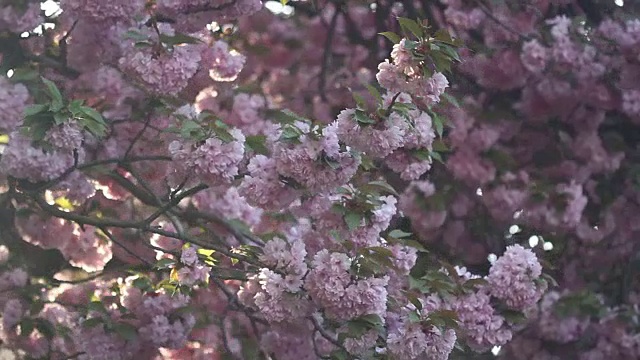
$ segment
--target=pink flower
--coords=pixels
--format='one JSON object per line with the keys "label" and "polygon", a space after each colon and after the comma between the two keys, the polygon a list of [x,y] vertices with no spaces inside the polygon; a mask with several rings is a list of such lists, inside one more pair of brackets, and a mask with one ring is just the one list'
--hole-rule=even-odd
{"label": "pink flower", "polygon": [[535,304],[540,298],[547,287],[536,283],[542,273],[542,268],[535,254],[531,250],[526,249],[519,245],[513,245],[508,247],[505,253],[492,265],[487,279],[491,294],[497,298],[505,302],[511,309],[524,310]]}
{"label": "pink flower", "polygon": [[189,266],[193,266],[196,265],[199,261],[197,251],[194,245],[182,250],[180,261],[184,264]]}
{"label": "pink flower", "polygon": [[245,57],[234,50],[230,50],[228,44],[220,39],[214,43],[212,48],[203,53],[202,65],[209,68],[209,76],[215,81],[227,82],[234,81],[242,69],[246,60]]}
{"label": "pink flower", "polygon": [[524,43],[522,49],[521,59],[523,64],[530,72],[537,73],[541,72],[545,68],[548,55],[547,53],[547,49],[540,44],[536,39],[534,39]]}
{"label": "pink flower", "polygon": [[25,86],[19,83],[17,84],[11,84],[5,77],[0,77],[0,130],[3,130],[7,132],[13,132],[22,122],[23,116],[23,112],[30,98],[29,92]]}

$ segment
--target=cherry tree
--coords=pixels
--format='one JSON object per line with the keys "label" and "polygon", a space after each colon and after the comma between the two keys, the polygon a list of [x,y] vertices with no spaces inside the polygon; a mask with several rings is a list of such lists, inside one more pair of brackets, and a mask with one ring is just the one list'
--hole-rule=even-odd
{"label": "cherry tree", "polygon": [[637,359],[640,355],[639,226],[635,216],[640,211],[638,153],[640,114],[640,4],[592,0],[289,1],[231,0],[5,0],[0,6],[0,345],[2,356],[33,359],[481,359]]}

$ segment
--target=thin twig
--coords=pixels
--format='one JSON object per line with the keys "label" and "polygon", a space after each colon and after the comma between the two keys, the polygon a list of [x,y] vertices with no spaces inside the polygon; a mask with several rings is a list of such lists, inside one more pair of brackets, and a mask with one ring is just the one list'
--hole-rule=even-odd
{"label": "thin twig", "polygon": [[318,348],[317,343],[316,336],[315,338],[316,333],[319,333],[318,329],[317,331],[316,329],[312,335],[312,342],[314,351],[317,357],[321,359],[331,359],[331,357],[325,356],[321,354]]}
{"label": "thin twig", "polygon": [[131,163],[135,162],[148,161],[171,161],[173,158],[166,156],[145,156],[133,157],[133,156],[126,159],[116,158],[100,160],[89,162],[83,164],[78,166],[77,169],[82,170],[102,165],[115,164]]}
{"label": "thin twig", "polygon": [[67,67],[68,65],[67,54],[67,40],[76,27],[78,21],[76,18],[70,28],[65,34],[59,41],[60,54],[59,58],[63,66]]}
{"label": "thin twig", "polygon": [[208,188],[208,185],[200,184],[196,186],[183,192],[176,196],[170,201],[158,209],[151,215],[146,219],[145,218],[145,223],[149,224],[166,212],[171,208],[176,206],[185,198],[193,195],[203,190]]}
{"label": "thin twig", "polygon": [[388,107],[385,112],[385,117],[386,117],[390,116],[393,106],[400,95],[401,93],[399,92],[395,94],[391,100],[391,101]]}
{"label": "thin twig", "polygon": [[135,145],[135,144],[142,136],[146,130],[149,126],[151,121],[151,116],[148,116],[144,124],[142,129],[138,132],[132,140],[124,154],[123,158],[126,160]]}
{"label": "thin twig", "polygon": [[226,329],[225,322],[228,316],[226,310],[219,325],[220,328],[222,333],[223,346],[225,350],[229,355],[230,356],[235,359],[241,360],[241,358],[232,351],[229,345],[229,341],[228,336]]}
{"label": "thin twig", "polygon": [[210,213],[206,213],[192,210],[188,210],[183,213],[184,216],[188,218],[193,217],[215,222],[221,225],[235,237],[238,241],[243,242],[242,239],[245,239],[255,244],[261,246],[265,243],[259,238],[250,234],[246,234],[240,231],[234,226],[224,219],[220,217]]}
{"label": "thin twig", "polygon": [[129,248],[117,240],[116,239],[105,227],[99,227],[99,228],[112,242],[121,247],[124,251],[133,256],[144,263],[151,266],[153,264],[137,254],[129,249],[127,249]]}
{"label": "thin twig", "polygon": [[496,23],[505,29],[517,35],[521,38],[527,40],[533,39],[530,35],[525,35],[514,29],[508,25],[504,23],[494,15],[491,12],[481,0],[474,0],[482,12],[488,17]]}
{"label": "thin twig", "polygon": [[334,35],[337,24],[338,16],[342,13],[340,6],[337,4],[329,26],[327,37],[325,42],[322,63],[321,70],[319,76],[319,90],[322,101],[327,101],[325,90],[326,86],[326,79],[328,67],[329,60],[331,56],[331,49]]}
{"label": "thin twig", "polygon": [[343,345],[339,342],[320,325],[317,319],[313,316],[309,316],[308,318],[313,324],[315,329],[326,339],[334,345],[340,348],[341,349],[346,350]]}

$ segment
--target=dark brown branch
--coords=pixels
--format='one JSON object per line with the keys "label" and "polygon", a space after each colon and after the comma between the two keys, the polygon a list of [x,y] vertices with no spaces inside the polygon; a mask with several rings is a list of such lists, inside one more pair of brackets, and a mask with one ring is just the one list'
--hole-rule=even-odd
{"label": "dark brown branch", "polygon": [[83,170],[102,165],[115,164],[131,163],[135,162],[148,161],[172,161],[171,157],[165,156],[141,156],[137,157],[131,156],[126,159],[116,158],[112,159],[98,160],[82,164],[77,166],[77,169]]}
{"label": "dark brown branch", "polygon": [[129,248],[116,239],[105,227],[99,227],[99,228],[109,239],[111,241],[122,248],[124,251],[133,256],[144,263],[150,266],[153,265],[153,264],[129,249]]}
{"label": "dark brown branch", "polygon": [[80,72],[72,68],[67,66],[58,60],[44,55],[25,54],[26,58],[31,61],[39,63],[56,70],[61,74],[71,79],[75,79],[80,76]]}
{"label": "dark brown branch", "polygon": [[505,29],[518,36],[522,39],[529,40],[533,37],[532,36],[523,34],[506,24],[496,17],[486,5],[480,0],[474,0],[474,1],[485,15],[497,24]]}
{"label": "dark brown branch", "polygon": [[142,136],[146,130],[149,126],[151,121],[151,116],[148,116],[145,122],[143,127],[135,136],[132,140],[124,154],[123,158],[126,160],[136,143]]}
{"label": "dark brown branch", "polygon": [[322,101],[327,101],[326,94],[326,79],[329,62],[331,55],[331,51],[333,39],[337,24],[337,20],[342,11],[339,5],[336,5],[335,13],[333,15],[329,27],[326,40],[325,42],[321,69],[319,76],[319,90]]}
{"label": "dark brown branch", "polygon": [[325,330],[314,316],[309,316],[308,319],[313,323],[315,330],[316,330],[326,339],[331,343],[341,349],[346,350],[343,345],[339,342]]}
{"label": "dark brown branch", "polygon": [[181,193],[177,196],[154,212],[151,216],[144,220],[145,223],[150,224],[156,219],[161,216],[165,213],[170,209],[178,205],[183,199],[193,195],[203,190],[208,188],[208,185],[200,184],[196,186]]}

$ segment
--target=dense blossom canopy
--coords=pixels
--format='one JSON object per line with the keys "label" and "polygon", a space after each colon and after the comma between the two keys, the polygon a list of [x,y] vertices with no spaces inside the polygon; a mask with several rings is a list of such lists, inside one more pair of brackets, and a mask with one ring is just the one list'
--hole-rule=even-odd
{"label": "dense blossom canopy", "polygon": [[0,359],[259,359],[272,360],[329,359],[429,360],[501,358],[511,360],[631,360],[640,358],[640,164],[640,3],[618,0],[440,0],[436,1],[290,0],[3,0],[0,9]]}

